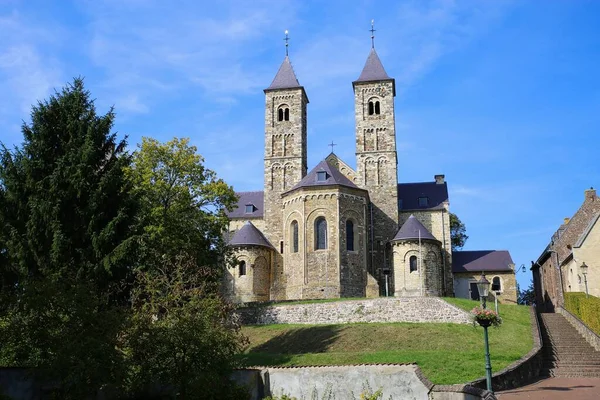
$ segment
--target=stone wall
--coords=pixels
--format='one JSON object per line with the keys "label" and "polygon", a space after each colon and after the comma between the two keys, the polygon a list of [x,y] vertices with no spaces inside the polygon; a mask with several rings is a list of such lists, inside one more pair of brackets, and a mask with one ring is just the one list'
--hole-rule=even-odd
{"label": "stone wall", "polygon": [[[494,277],[499,277],[501,282],[501,288],[500,295],[498,297],[498,302],[502,303],[517,304],[517,299],[516,282],[515,273],[511,271],[505,272],[486,272],[486,277],[491,283]],[[480,271],[475,273],[454,273],[454,282],[455,296],[461,298],[470,298],[470,283],[476,283],[481,277]],[[488,301],[494,302],[496,294],[490,291],[488,298]]]}
{"label": "stone wall", "polygon": [[[373,226],[373,232],[368,232],[370,241],[368,249],[368,272],[381,279],[381,269],[390,268],[389,255],[386,260],[386,245],[394,236],[398,229],[397,159],[396,144],[394,99],[394,84],[393,80],[372,82],[354,82],[356,158],[358,186],[368,190],[370,198],[370,207],[368,211],[369,227]],[[380,107],[380,113],[369,114],[369,102],[378,103]],[[393,280],[391,284],[393,292]]]}
{"label": "stone wall", "polygon": [[600,351],[600,337],[593,331],[589,328],[578,318],[563,307],[559,307],[555,310],[564,316],[568,320],[570,324],[574,326],[577,330],[584,338],[587,342],[597,350]]}
{"label": "stone wall", "polygon": [[[393,276],[396,296],[442,296],[443,292],[442,288],[443,284],[443,272],[440,257],[440,248],[438,242],[426,240],[421,241],[421,245],[419,249],[419,242],[412,240],[395,241],[392,248],[393,252],[394,272]],[[410,272],[410,257],[417,257],[417,270]]]}
{"label": "stone wall", "polygon": [[441,259],[444,287],[444,295],[451,296],[454,294],[451,264],[452,266],[451,244],[448,203],[444,203],[444,207],[439,210],[428,210],[422,211],[416,210],[402,211],[399,216],[399,226],[401,227],[412,214],[416,217],[435,238],[441,242]]}
{"label": "stone wall", "polygon": [[[233,248],[239,264],[227,268],[224,281],[224,289],[225,295],[233,301],[238,302],[245,302],[266,301],[270,300],[270,290],[272,254],[274,252],[268,248],[260,246],[244,246]],[[245,275],[240,274],[240,263],[245,263]]]}
{"label": "stone wall", "polygon": [[283,367],[258,367],[234,371],[232,378],[235,383],[247,388],[251,400],[260,400],[269,395],[280,396],[284,394],[302,400],[325,398],[335,400],[360,399],[362,394],[371,394],[378,390],[382,390],[382,399],[425,400],[496,400],[495,396],[486,390],[468,385],[433,385],[422,373],[419,367],[414,364],[380,364],[376,365]]}
{"label": "stone wall", "polygon": [[385,298],[329,302],[325,303],[268,305],[260,304],[239,308],[237,312],[243,324],[250,325],[283,324],[337,324],[363,322],[426,322],[470,324],[471,319],[468,313],[448,303],[440,298],[430,297],[408,297],[404,298]]}

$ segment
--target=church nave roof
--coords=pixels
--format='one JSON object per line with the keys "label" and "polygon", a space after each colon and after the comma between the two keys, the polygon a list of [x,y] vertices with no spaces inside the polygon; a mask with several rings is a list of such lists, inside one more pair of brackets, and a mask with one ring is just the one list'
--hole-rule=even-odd
{"label": "church nave roof", "polygon": [[357,189],[361,189],[341,173],[338,169],[331,165],[324,159],[315,166],[304,178],[288,191],[286,193],[302,188],[334,185],[338,185]]}

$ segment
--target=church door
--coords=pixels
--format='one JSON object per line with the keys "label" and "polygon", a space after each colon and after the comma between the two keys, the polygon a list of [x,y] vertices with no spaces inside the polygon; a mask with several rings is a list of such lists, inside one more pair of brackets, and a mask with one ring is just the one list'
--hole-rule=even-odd
{"label": "church door", "polygon": [[477,283],[475,282],[471,282],[470,285],[470,298],[473,300],[479,300],[480,298],[479,293],[477,287]]}

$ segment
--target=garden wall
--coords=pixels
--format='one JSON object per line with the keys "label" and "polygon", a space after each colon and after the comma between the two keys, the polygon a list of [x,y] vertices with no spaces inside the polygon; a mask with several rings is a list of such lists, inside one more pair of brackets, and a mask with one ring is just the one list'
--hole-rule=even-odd
{"label": "garden wall", "polygon": [[335,324],[365,322],[417,322],[454,323],[465,324],[472,323],[469,314],[463,310],[448,303],[440,298],[434,297],[402,297],[398,298],[385,298],[302,304],[253,304],[242,307],[237,311],[241,323],[247,325],[288,324]]}
{"label": "garden wall", "polygon": [[246,386],[251,394],[251,400],[260,400],[267,395],[280,396],[284,394],[302,400],[322,399],[345,400],[361,399],[361,394],[372,394],[378,390],[382,391],[381,399],[426,400],[474,400],[478,399],[495,400],[494,395],[484,390],[467,385],[435,386],[426,379],[415,364],[394,364],[390,365],[321,366],[307,367],[282,367],[278,368],[262,367],[236,371],[233,376],[235,382]]}

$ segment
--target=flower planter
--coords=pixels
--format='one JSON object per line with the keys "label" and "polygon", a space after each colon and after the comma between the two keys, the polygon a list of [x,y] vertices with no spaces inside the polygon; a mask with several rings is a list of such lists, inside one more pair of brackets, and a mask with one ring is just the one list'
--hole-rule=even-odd
{"label": "flower planter", "polygon": [[491,326],[492,322],[491,320],[485,319],[476,319],[476,322],[481,326],[485,328]]}

